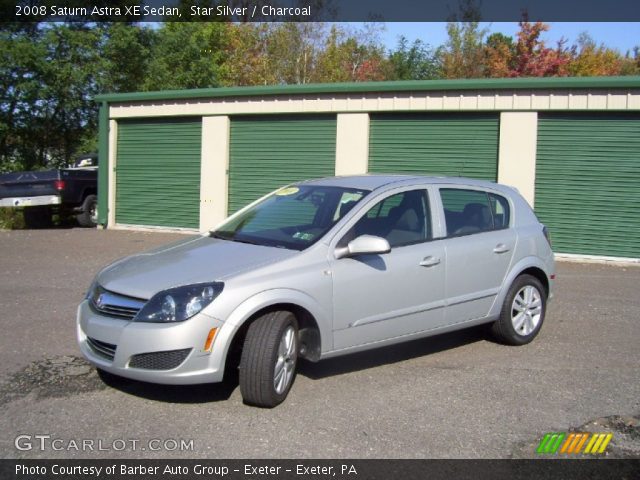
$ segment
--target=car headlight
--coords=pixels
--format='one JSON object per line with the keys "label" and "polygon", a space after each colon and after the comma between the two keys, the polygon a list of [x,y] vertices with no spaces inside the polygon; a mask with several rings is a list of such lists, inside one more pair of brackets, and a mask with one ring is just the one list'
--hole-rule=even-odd
{"label": "car headlight", "polygon": [[154,295],[137,314],[133,321],[158,323],[171,322],[178,322],[186,320],[192,317],[198,313],[208,305],[222,292],[224,284],[217,282],[212,283],[198,284],[173,288],[162,291]]}

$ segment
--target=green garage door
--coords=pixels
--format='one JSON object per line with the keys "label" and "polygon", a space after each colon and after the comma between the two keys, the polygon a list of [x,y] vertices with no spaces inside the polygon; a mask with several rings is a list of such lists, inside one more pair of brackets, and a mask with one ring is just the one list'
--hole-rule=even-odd
{"label": "green garage door", "polygon": [[118,136],[116,170],[116,204],[115,209],[116,223],[124,224],[192,228],[199,228],[201,133],[201,118],[196,119],[175,119],[120,121],[118,125]]}
{"label": "green garage door", "polygon": [[549,227],[555,252],[640,258],[640,114],[622,114],[618,115],[602,114],[590,115],[549,114],[539,116],[535,196],[535,209],[539,219]]}
{"label": "green garage door", "polygon": [[372,116],[370,122],[369,171],[377,173],[406,173],[443,176],[462,176],[497,181],[498,142],[499,138],[499,116],[495,114],[385,114]]}
{"label": "green garage door", "polygon": [[229,188],[229,215],[280,186],[297,181],[335,175],[336,116],[254,116],[232,118],[230,131]]}

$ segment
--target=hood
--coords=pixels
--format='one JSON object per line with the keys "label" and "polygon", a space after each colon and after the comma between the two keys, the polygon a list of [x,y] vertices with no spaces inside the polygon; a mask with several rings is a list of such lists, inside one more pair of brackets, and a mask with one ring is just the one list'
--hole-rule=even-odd
{"label": "hood", "polygon": [[205,237],[200,237],[195,239],[189,239],[144,253],[125,258],[105,268],[98,276],[97,281],[105,289],[128,296],[147,299],[159,291],[176,286],[215,281],[224,281],[234,275],[286,259],[299,253],[298,251],[271,247],[260,246]]}

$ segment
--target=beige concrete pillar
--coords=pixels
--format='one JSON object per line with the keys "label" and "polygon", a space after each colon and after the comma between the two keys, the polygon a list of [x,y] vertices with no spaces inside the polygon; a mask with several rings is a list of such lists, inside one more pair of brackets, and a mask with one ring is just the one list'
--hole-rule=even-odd
{"label": "beige concrete pillar", "polygon": [[115,223],[116,195],[116,174],[117,144],[118,124],[116,120],[110,120],[109,123],[108,150],[108,183],[107,228],[113,227]]}
{"label": "beige concrete pillar", "polygon": [[212,229],[227,217],[229,146],[230,120],[228,116],[211,116],[202,118],[201,180],[200,187],[200,231],[203,232]]}
{"label": "beige concrete pillar", "polygon": [[516,187],[533,208],[535,195],[536,154],[537,134],[537,112],[502,112],[500,118],[500,131],[498,173],[498,182]]}
{"label": "beige concrete pillar", "polygon": [[368,169],[369,115],[366,113],[345,113],[337,115],[337,131],[335,175],[350,175],[367,173]]}

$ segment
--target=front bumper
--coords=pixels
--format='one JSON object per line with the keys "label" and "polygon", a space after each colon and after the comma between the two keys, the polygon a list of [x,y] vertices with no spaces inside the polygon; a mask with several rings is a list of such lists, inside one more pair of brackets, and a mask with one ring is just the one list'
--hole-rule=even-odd
{"label": "front bumper", "polygon": [[61,204],[61,198],[57,195],[43,195],[45,196],[21,197],[9,197],[0,199],[0,207],[25,207],[34,206],[57,205]]}
{"label": "front bumper", "polygon": [[[164,384],[193,384],[218,382],[223,380],[226,353],[233,334],[232,327],[218,320],[201,313],[186,321],[172,324],[159,324],[129,321],[101,315],[91,309],[86,299],[78,306],[77,319],[77,338],[80,349],[84,357],[95,366],[112,374],[141,381]],[[132,357],[143,354],[168,352],[189,349],[189,353],[183,361],[174,368],[163,370],[143,368],[135,368],[131,366]],[[112,359],[95,349],[96,340],[99,345],[107,344],[116,347]],[[209,332],[213,327],[218,329],[210,352],[203,350]],[[94,343],[88,341],[89,336]]]}

